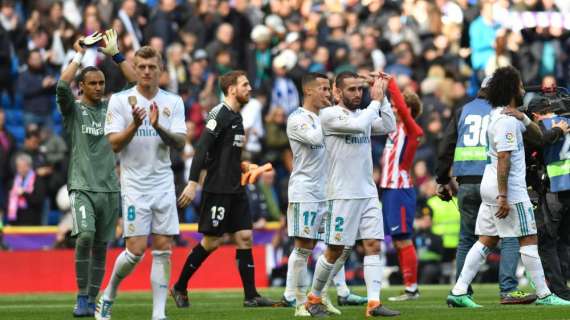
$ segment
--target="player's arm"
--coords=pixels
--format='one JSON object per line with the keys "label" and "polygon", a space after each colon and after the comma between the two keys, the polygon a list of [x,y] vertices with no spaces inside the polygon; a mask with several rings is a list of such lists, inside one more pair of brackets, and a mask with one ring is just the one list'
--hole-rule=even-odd
{"label": "player's arm", "polygon": [[[159,112],[157,104],[153,102],[150,107],[150,111],[149,120],[151,124],[158,134],[163,142],[170,147],[180,151],[184,148],[185,144],[186,133],[185,129],[183,113],[177,111],[179,106],[179,102],[174,108],[174,112],[173,121],[174,121],[173,128],[178,128],[183,127],[184,132],[180,132],[180,128],[176,131],[174,130],[170,130],[160,125],[159,120]],[[175,122],[179,122],[182,121],[182,126]]]}
{"label": "player's arm", "polygon": [[132,115],[133,121],[127,124],[124,118],[119,111],[120,103],[115,95],[112,95],[109,101],[105,126],[105,134],[114,152],[117,153],[123,150],[126,145],[131,141],[146,115],[146,111],[142,108],[135,106],[132,109]]}
{"label": "player's arm", "polygon": [[447,127],[438,151],[438,164],[436,168],[436,180],[438,184],[437,194],[442,200],[447,201],[451,200],[451,189],[448,184],[449,184],[451,180],[450,173],[453,162],[455,149],[457,144],[458,135],[458,131],[457,129],[460,115],[462,111],[462,107],[455,110],[455,114],[451,118]]}
{"label": "player's arm", "polygon": [[372,135],[383,135],[388,134],[396,130],[396,121],[390,103],[386,97],[384,97],[380,109],[380,118],[376,118],[372,123]]}
{"label": "player's arm", "polygon": [[506,217],[510,211],[510,207],[508,201],[508,180],[511,164],[511,152],[519,149],[519,144],[517,136],[518,130],[521,130],[520,124],[513,118],[507,117],[502,119],[498,120],[494,137],[494,141],[489,141],[489,143],[494,143],[496,146],[498,162],[497,165],[497,181],[498,189],[497,202],[499,209],[495,216],[501,219]]}
{"label": "player's arm", "polygon": [[403,96],[394,78],[390,78],[388,85],[388,91],[396,108],[398,114],[404,125],[405,130],[407,136],[415,138],[419,137],[424,135],[422,128],[417,124],[411,113],[410,109],[407,105]]}
{"label": "player's arm", "polygon": [[351,117],[348,112],[337,107],[327,108],[321,111],[321,123],[324,129],[327,134],[338,135],[365,133],[372,123],[378,116],[380,108],[380,101],[372,101],[369,106],[356,117]]}
{"label": "player's arm", "polygon": [[505,218],[508,214],[510,210],[507,197],[508,193],[508,178],[510,170],[511,162],[511,151],[503,151],[497,153],[498,162],[497,165],[497,172],[498,194],[497,198],[499,209],[496,215],[499,219]]}
{"label": "player's arm", "polygon": [[73,109],[75,98],[73,94],[69,85],[73,80],[80,66],[85,50],[85,49],[81,47],[80,42],[84,40],[84,37],[81,37],[74,43],[73,48],[75,49],[76,53],[74,57],[68,65],[64,69],[61,74],[60,79],[57,84],[56,89],[56,102],[58,109],[63,116],[71,112]]}
{"label": "player's arm", "polygon": [[521,122],[524,126],[523,132],[525,138],[531,143],[536,146],[542,146],[543,134],[538,124],[530,120],[528,116],[522,112],[514,108],[508,108],[504,109],[503,113],[514,117]]}
{"label": "player's arm", "polygon": [[178,203],[180,207],[187,207],[195,197],[201,171],[205,168],[206,157],[209,151],[215,143],[223,128],[223,123],[219,117],[210,117],[210,115],[206,121],[206,126],[199,139],[195,151],[190,170],[189,179],[187,186],[184,189],[178,199]]}
{"label": "player's arm", "polygon": [[117,63],[123,75],[126,79],[128,83],[132,83],[136,82],[136,73],[132,67],[125,59],[118,47],[118,43],[117,34],[114,29],[108,29],[102,37],[105,42],[106,46],[99,48],[101,52],[108,56],[112,58],[115,63]]}
{"label": "player's arm", "polygon": [[308,115],[294,115],[288,118],[287,125],[287,134],[290,140],[294,140],[304,144],[311,145],[319,145],[323,143],[324,138],[321,127],[315,126],[311,122]]}

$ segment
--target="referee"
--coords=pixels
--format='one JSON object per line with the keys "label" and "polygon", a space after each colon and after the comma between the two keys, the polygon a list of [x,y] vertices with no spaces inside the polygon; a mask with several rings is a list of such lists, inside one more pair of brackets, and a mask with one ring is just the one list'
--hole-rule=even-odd
{"label": "referee", "polygon": [[255,287],[252,248],[252,220],[244,187],[240,184],[241,172],[241,155],[245,140],[243,121],[240,110],[249,100],[251,87],[244,71],[232,71],[220,77],[219,84],[225,97],[223,102],[211,110],[206,121],[206,129],[202,134],[197,146],[197,151],[191,166],[189,182],[179,198],[180,207],[186,207],[195,197],[201,170],[207,169],[200,209],[199,230],[204,236],[200,243],[194,247],[186,260],[177,282],[170,292],[179,308],[189,307],[187,288],[189,280],[195,272],[211,253],[219,247],[224,233],[232,233],[237,244],[236,259],[245,294],[244,307],[260,307],[273,306],[274,302],[259,295]]}

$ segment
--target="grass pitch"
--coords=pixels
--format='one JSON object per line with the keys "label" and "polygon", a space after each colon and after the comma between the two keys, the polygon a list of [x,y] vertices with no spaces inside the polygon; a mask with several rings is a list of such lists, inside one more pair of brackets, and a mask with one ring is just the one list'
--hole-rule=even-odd
{"label": "grass pitch", "polygon": [[[395,303],[387,301],[387,297],[398,294],[402,287],[392,287],[381,292],[388,307],[402,311],[402,316],[394,319],[432,320],[491,319],[505,320],[518,319],[530,320],[563,319],[570,319],[570,307],[546,307],[533,305],[503,306],[499,304],[497,285],[475,285],[475,301],[485,306],[480,309],[452,309],[447,307],[445,299],[451,286],[421,286],[421,299],[415,301]],[[190,291],[191,308],[187,309],[177,309],[169,296],[167,311],[169,320],[184,319],[234,319],[238,320],[255,319],[284,319],[293,318],[293,308],[266,308],[250,309],[242,307],[242,290],[229,290],[225,291]],[[49,320],[74,319],[71,314],[75,298],[73,294],[44,294],[40,295],[0,295],[0,319]],[[113,319],[120,320],[151,319],[152,304],[150,292],[120,292],[113,309]],[[330,318],[347,319],[364,319],[364,306],[358,307],[341,307],[343,315]],[[261,293],[277,300],[282,294],[282,288],[272,288]],[[365,294],[365,287],[354,287],[353,292],[360,294]],[[336,297],[334,291],[330,291],[331,298]]]}

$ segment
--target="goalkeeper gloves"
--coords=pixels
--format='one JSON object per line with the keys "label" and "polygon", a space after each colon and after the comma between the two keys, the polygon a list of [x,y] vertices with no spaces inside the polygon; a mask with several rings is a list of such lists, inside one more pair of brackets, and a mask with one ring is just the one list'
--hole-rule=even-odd
{"label": "goalkeeper gloves", "polygon": [[261,166],[256,165],[251,163],[247,161],[243,161],[241,164],[242,175],[241,176],[241,185],[244,186],[247,184],[255,184],[261,175],[265,172],[269,172],[273,170],[271,163],[267,163]]}

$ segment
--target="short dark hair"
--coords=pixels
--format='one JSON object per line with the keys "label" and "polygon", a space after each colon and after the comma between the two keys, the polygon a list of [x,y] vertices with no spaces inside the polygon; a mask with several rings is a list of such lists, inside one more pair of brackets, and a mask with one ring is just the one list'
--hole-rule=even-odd
{"label": "short dark hair", "polygon": [[98,68],[94,66],[89,66],[84,68],[83,68],[77,77],[77,81],[79,82],[83,82],[85,79],[86,75],[90,72],[100,72],[102,71]]}
{"label": "short dark hair", "polygon": [[318,79],[323,79],[328,80],[328,77],[324,74],[316,72],[310,72],[302,76],[302,88],[305,89],[305,87]]}
{"label": "short dark hair", "polygon": [[234,70],[222,76],[220,76],[219,81],[219,85],[225,96],[226,94],[227,96],[229,87],[237,84],[237,79],[242,76],[246,76],[246,72],[241,70]]}
{"label": "short dark hair", "polygon": [[509,105],[511,101],[519,92],[521,77],[519,72],[511,66],[499,68],[495,71],[486,89],[487,99],[493,107],[505,106]]}
{"label": "short dark hair", "polygon": [[342,88],[344,85],[344,80],[348,78],[359,78],[359,76],[357,73],[350,71],[343,71],[336,76],[335,80],[335,84],[337,88]]}

